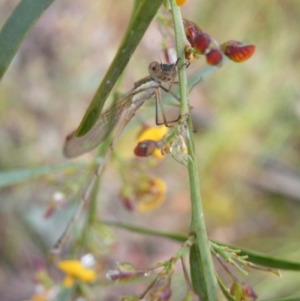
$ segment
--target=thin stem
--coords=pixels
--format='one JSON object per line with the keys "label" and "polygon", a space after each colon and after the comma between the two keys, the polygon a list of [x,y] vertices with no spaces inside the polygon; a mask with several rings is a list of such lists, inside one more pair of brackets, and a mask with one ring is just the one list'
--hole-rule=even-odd
{"label": "thin stem", "polygon": [[225,264],[220,257],[220,255],[216,253],[215,252],[212,248],[212,252],[216,255],[215,256],[221,265],[224,269],[229,275],[232,279],[232,280],[237,282],[238,280],[231,272],[227,266]]}
{"label": "thin stem", "polygon": [[153,281],[151,283],[146,289],[139,297],[139,300],[145,299],[144,298],[149,292],[153,287],[158,280],[159,278],[158,274]]}
{"label": "thin stem", "polygon": [[[197,165],[194,148],[193,131],[192,119],[189,116],[188,121],[188,129],[187,133],[188,137],[187,141],[189,158],[188,163],[192,211],[192,218],[190,227],[190,231],[197,237],[195,245],[199,254],[197,263],[199,264],[199,270],[203,277],[204,283],[198,284],[193,282],[193,285],[196,292],[199,293],[199,289],[195,286],[199,286],[206,291],[201,293],[202,301],[217,301],[218,297],[217,280],[215,275],[214,268],[209,246],[209,241],[207,236],[201,200],[200,189]],[[171,0],[172,13],[174,22],[176,43],[177,54],[180,59],[180,64],[183,64],[185,43],[186,39],[180,10],[178,6],[176,5],[175,0]],[[181,116],[185,116],[189,113],[188,92],[188,85],[186,73],[186,68],[179,68],[180,95],[181,103],[181,109],[180,107]]]}
{"label": "thin stem", "polygon": [[[88,216],[86,222],[82,231],[80,243],[80,247],[84,249],[87,245],[90,242],[88,241],[89,235],[86,233],[91,230],[90,229],[91,225],[96,222],[97,222],[97,203],[100,186],[101,176],[96,179],[95,185],[94,185],[88,209]],[[100,148],[98,154],[98,156],[102,158],[105,154],[106,153],[109,146],[109,139],[107,139],[106,143],[103,144]],[[91,168],[95,168],[94,166]]]}
{"label": "thin stem", "polygon": [[189,290],[193,290],[192,284],[191,284],[188,272],[186,266],[185,262],[185,258],[183,257],[181,257],[181,260],[183,272],[186,283],[187,286]]}

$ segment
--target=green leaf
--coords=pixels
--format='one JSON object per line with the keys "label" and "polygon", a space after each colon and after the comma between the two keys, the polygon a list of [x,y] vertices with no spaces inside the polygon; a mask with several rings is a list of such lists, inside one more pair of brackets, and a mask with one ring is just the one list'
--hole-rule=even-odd
{"label": "green leaf", "polygon": [[31,28],[35,23],[38,19],[41,14],[55,1],[53,0],[22,0],[13,12],[2,28],[0,34],[0,79],[2,78],[9,65],[18,49]]}
{"label": "green leaf", "polygon": [[194,291],[201,297],[201,300],[207,300],[208,296],[208,291],[207,293],[206,288],[205,284],[206,278],[201,269],[202,261],[201,263],[200,257],[200,253],[198,247],[199,246],[195,244],[191,247],[190,252],[190,266],[191,278]]}
{"label": "green leaf", "polygon": [[280,269],[283,270],[300,271],[300,262],[293,261],[287,260],[280,258],[266,255],[266,254],[261,253],[246,249],[242,249],[239,247],[222,243],[217,243],[221,245],[227,246],[234,249],[239,249],[241,252],[237,255],[242,256],[247,255],[248,257],[246,260],[256,264],[272,268]]}
{"label": "green leaf", "polygon": [[[213,242],[223,246],[227,246],[233,249],[237,249],[241,251],[239,254],[240,256],[247,255],[248,259],[247,260],[253,263],[268,267],[273,268],[284,270],[300,271],[300,262],[293,261],[287,260],[281,258],[269,256],[262,253],[257,252],[246,249],[243,249],[237,246],[217,242],[213,240]],[[137,233],[148,235],[153,235],[159,237],[163,237],[171,239],[176,241],[183,242],[187,241],[187,237],[185,234],[164,232],[158,231],[137,226],[134,226],[122,223],[113,222],[105,221],[104,224],[109,225],[116,227],[121,228]]]}
{"label": "green leaf", "polygon": [[115,227],[141,234],[157,236],[158,237],[163,237],[171,239],[177,241],[184,242],[187,240],[187,236],[184,234],[172,233],[159,231],[151,229],[141,227],[127,224],[124,223],[107,221],[102,220],[101,223],[106,225]]}
{"label": "green leaf", "polygon": [[0,188],[3,187],[16,184],[19,183],[37,178],[37,177],[44,176],[51,173],[56,172],[64,171],[67,170],[65,169],[82,167],[82,164],[75,163],[64,163],[64,164],[53,166],[47,166],[29,169],[12,170],[10,171],[4,172],[0,172]]}
{"label": "green leaf", "polygon": [[110,67],[102,81],[77,130],[76,135],[78,136],[82,136],[88,132],[92,128],[101,112],[105,102],[120,75],[123,71],[153,18],[157,12],[163,1],[164,0],[154,0],[150,1],[146,0],[135,1],[135,4],[133,14],[125,35],[117,53]]}

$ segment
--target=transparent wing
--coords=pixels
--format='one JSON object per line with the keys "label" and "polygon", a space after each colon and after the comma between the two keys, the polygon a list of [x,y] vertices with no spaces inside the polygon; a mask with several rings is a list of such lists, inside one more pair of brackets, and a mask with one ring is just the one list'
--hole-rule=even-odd
{"label": "transparent wing", "polygon": [[91,150],[101,143],[109,134],[113,130],[121,116],[122,112],[131,105],[132,95],[133,90],[124,95],[118,99],[115,104],[114,104],[102,113],[97,121],[90,131],[83,136],[77,137],[75,131],[69,134],[66,138],[63,150],[64,155],[69,158],[77,157]]}

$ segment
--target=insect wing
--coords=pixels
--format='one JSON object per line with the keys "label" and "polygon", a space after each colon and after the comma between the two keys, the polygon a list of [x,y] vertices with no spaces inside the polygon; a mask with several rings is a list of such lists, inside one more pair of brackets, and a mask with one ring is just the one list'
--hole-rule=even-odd
{"label": "insect wing", "polygon": [[64,155],[68,158],[73,158],[81,155],[91,150],[101,143],[109,134],[113,129],[116,125],[121,116],[122,112],[131,105],[131,101],[132,91],[131,91],[122,97],[114,104],[102,113],[99,118],[90,131],[83,136],[77,137],[75,131],[68,135],[66,138],[63,150]]}

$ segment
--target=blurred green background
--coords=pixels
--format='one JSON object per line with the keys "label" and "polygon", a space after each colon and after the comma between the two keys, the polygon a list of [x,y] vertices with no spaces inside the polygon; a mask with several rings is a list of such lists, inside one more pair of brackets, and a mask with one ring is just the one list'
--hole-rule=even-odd
{"label": "blurred green background", "polygon": [[[205,215],[209,238],[292,260],[300,260],[300,202],[300,90],[299,86],[300,54],[300,6],[297,0],[276,1],[190,0],[181,8],[184,18],[193,21],[221,43],[233,39],[256,45],[256,54],[244,64],[228,63],[214,73],[212,77],[196,86],[190,96],[196,131],[195,137]],[[77,127],[87,107],[112,60],[129,22],[132,2],[124,1],[68,1],[64,0],[55,2],[40,18],[22,44],[2,81],[0,88],[0,170],[5,171],[57,165],[69,162],[62,155],[62,147],[65,136]],[[65,206],[48,220],[43,217],[56,191],[66,193],[66,202],[76,204],[92,171],[84,166],[94,158],[94,153],[73,160],[84,164],[80,168],[69,170],[4,188],[0,192],[0,300],[24,300],[33,294],[35,272],[40,265],[48,267],[47,252],[58,238],[71,214],[73,207]],[[114,164],[107,164],[99,198],[99,213],[107,219],[123,221],[160,230],[186,233],[190,222],[190,207],[187,169],[166,155],[165,160],[149,172],[164,179],[168,187],[167,201],[153,212],[141,213],[126,211],[119,200],[120,178]],[[178,244],[151,237],[144,237],[117,231],[117,240],[111,256],[106,261],[107,268],[114,268],[114,261],[130,261],[142,268],[169,257],[180,248]],[[147,66],[152,61],[164,61],[161,45],[162,36],[155,21],[151,25],[127,67],[117,92],[125,92],[131,89],[135,81],[147,75]],[[299,274],[284,271],[281,278],[255,270],[247,277],[239,277],[254,288],[260,300],[300,293]],[[131,156],[140,115],[133,123],[123,137],[114,151],[127,158]],[[0,0],[0,24],[1,28],[19,1]],[[109,287],[101,290],[101,300],[116,300],[119,291]],[[202,58],[191,63],[188,74],[203,67],[206,61]],[[138,293],[133,285],[120,289],[122,293]],[[57,271],[50,269],[54,279],[60,279]],[[229,279],[224,281],[230,285]]]}

